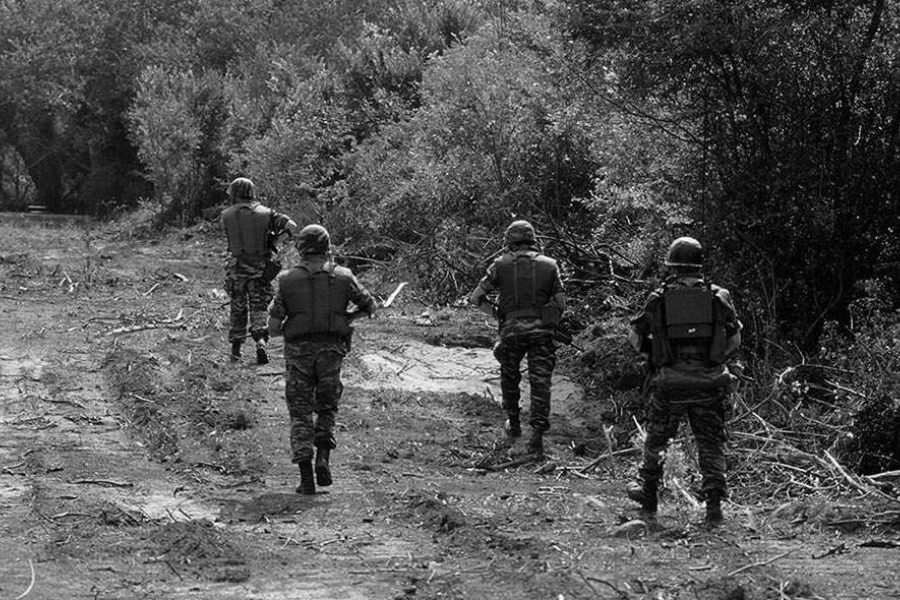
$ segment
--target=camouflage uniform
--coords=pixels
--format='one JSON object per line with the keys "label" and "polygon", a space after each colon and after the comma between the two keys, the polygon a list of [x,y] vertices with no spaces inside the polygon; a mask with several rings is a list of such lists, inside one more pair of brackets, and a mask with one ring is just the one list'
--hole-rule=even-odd
{"label": "camouflage uniform", "polygon": [[267,337],[267,308],[273,297],[273,287],[271,281],[265,281],[262,276],[265,264],[246,263],[232,257],[226,267],[225,291],[231,299],[230,310],[230,323],[228,338],[230,343],[241,343],[248,335],[248,326],[252,338],[256,341]]}
{"label": "camouflage uniform", "polygon": [[228,243],[229,256],[227,260],[224,290],[230,297],[230,324],[228,336],[235,359],[240,353],[240,345],[249,334],[260,345],[268,340],[267,317],[267,308],[273,297],[272,281],[264,276],[267,264],[274,254],[273,240],[283,233],[289,233],[296,224],[287,216],[261,205],[255,198],[255,187],[249,179],[238,178],[228,187],[228,194],[235,203],[223,210],[220,218]]}
{"label": "camouflage uniform", "polygon": [[[470,297],[471,303],[494,314],[499,322],[499,340],[493,352],[500,365],[502,407],[508,416],[507,431],[513,438],[521,435],[519,419],[520,407],[521,362],[526,356],[531,399],[529,424],[533,433],[527,447],[535,453],[543,453],[542,434],[550,428],[551,390],[552,375],[556,362],[556,346],[554,334],[565,305],[562,284],[558,267],[555,261],[539,252],[532,226],[524,221],[515,221],[506,231],[508,250],[493,262]],[[490,294],[496,294],[496,305],[491,305],[487,299]]]}
{"label": "camouflage uniform", "polygon": [[[667,281],[666,287],[652,292],[642,312],[631,321],[634,339],[642,341],[654,370],[649,379],[649,397],[647,416],[647,435],[643,451],[643,463],[639,470],[643,492],[628,493],[634,499],[640,501],[649,512],[655,512],[657,490],[663,475],[665,453],[670,441],[677,433],[681,420],[688,419],[698,450],[698,461],[702,477],[701,490],[709,508],[713,502],[718,510],[719,501],[727,496],[725,446],[725,405],[732,379],[724,363],[724,352],[713,352],[714,360],[710,358],[709,345],[675,346],[673,350],[651,349],[654,337],[660,338],[659,323],[663,322],[663,298],[666,290],[690,286],[709,289],[717,303],[722,340],[734,340],[741,328],[728,290],[708,284],[698,274],[690,276],[676,276]],[[689,383],[672,384],[673,378],[682,378],[696,386],[691,388]],[[660,357],[668,353],[668,359]],[[658,344],[667,344],[657,339]],[[708,384],[703,378],[708,376]]]}
{"label": "camouflage uniform", "polygon": [[[269,309],[270,318],[284,324],[286,379],[285,396],[290,418],[290,437],[293,463],[304,463],[313,458],[314,448],[334,449],[336,443],[333,431],[338,404],[343,390],[341,379],[342,359],[349,351],[352,332],[346,319],[338,330],[300,333],[291,329],[292,319],[299,318],[297,312],[298,302],[290,297],[299,284],[296,276],[302,269],[315,274],[324,271],[333,273],[347,283],[346,299],[341,299],[345,312],[350,301],[365,313],[371,314],[375,309],[374,298],[357,280],[350,270],[333,264],[322,255],[306,255],[297,267],[278,276],[279,289]],[[329,298],[316,298],[316,302],[328,302]]]}
{"label": "camouflage uniform", "polygon": [[341,378],[342,362],[349,349],[349,340],[320,341],[285,342],[285,362],[286,372],[285,395],[290,421],[290,441],[292,453],[292,462],[297,463],[313,459],[314,447],[336,448],[336,441],[333,434],[336,413],[343,389]]}
{"label": "camouflage uniform", "polygon": [[663,475],[664,457],[670,440],[676,436],[681,422],[686,418],[690,426],[697,446],[699,467],[702,475],[701,491],[705,499],[714,496],[725,498],[727,493],[725,447],[726,443],[724,409],[725,391],[714,393],[681,394],[673,391],[651,390],[647,415],[647,435],[643,451],[643,463],[639,471],[642,482],[656,489]]}
{"label": "camouflage uniform", "polygon": [[533,430],[544,432],[550,428],[549,418],[551,405],[551,381],[556,362],[556,345],[552,332],[536,331],[502,337],[494,349],[494,355],[499,362],[502,399],[502,407],[508,415],[518,415],[520,410],[521,361],[527,356],[528,375],[531,401],[530,412],[530,425]]}

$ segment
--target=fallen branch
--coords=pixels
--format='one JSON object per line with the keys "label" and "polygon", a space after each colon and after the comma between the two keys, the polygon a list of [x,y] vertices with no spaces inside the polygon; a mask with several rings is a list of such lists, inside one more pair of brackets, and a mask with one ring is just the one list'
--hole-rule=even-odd
{"label": "fallen branch", "polygon": [[873,487],[864,484],[852,477],[826,449],[825,456],[831,466],[854,488],[865,494],[874,494],[884,499],[894,502],[900,502],[900,498],[891,496]]}
{"label": "fallen branch", "polygon": [[758,567],[765,566],[783,558],[792,553],[795,550],[789,550],[767,560],[753,563],[732,571],[727,574],[727,577],[732,577],[742,572]]}
{"label": "fallen branch", "polygon": [[595,458],[589,463],[577,470],[581,473],[584,473],[596,467],[602,462],[606,460],[612,461],[612,457],[635,453],[641,451],[641,448],[631,447],[615,451],[604,453]]}
{"label": "fallen branch", "polygon": [[119,482],[110,480],[96,479],[79,479],[70,481],[73,484],[87,484],[98,485],[108,487],[133,487],[134,484],[129,482]]}
{"label": "fallen branch", "polygon": [[483,468],[494,471],[525,465],[540,460],[541,455],[532,453],[520,457],[503,463],[482,467]]}

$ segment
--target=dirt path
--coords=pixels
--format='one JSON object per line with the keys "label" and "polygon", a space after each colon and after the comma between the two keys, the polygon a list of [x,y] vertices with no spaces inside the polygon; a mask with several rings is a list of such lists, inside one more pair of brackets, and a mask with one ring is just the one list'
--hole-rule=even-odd
{"label": "dirt path", "polygon": [[495,365],[488,349],[438,346],[435,340],[490,338],[490,327],[468,312],[424,309],[403,301],[377,319],[362,323],[346,368],[346,389],[339,417],[334,486],[313,498],[295,495],[296,474],[290,466],[279,347],[269,366],[227,363],[217,241],[201,232],[168,236],[162,244],[147,244],[79,230],[2,225],[0,311],[5,327],[0,343],[0,587],[0,598],[116,598],[317,599],[472,598],[477,599],[668,598],[899,598],[897,532],[827,528],[822,513],[836,509],[806,498],[782,507],[727,505],[729,522],[712,533],[697,525],[702,512],[680,498],[663,503],[660,528],[649,532],[620,494],[623,481],[634,471],[633,456],[623,454],[584,470],[594,457],[578,455],[577,449],[598,432],[602,401],[584,399],[564,375],[555,381],[553,423],[546,462],[493,470],[522,453],[503,444]]}

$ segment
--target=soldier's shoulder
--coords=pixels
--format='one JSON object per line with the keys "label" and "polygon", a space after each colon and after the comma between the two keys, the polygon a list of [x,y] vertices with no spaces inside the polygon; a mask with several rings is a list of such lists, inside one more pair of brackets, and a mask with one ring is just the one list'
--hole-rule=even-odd
{"label": "soldier's shoulder", "polygon": [[715,295],[723,297],[730,298],[731,294],[728,288],[712,283],[709,284],[710,289]]}
{"label": "soldier's shoulder", "polygon": [[555,266],[558,264],[557,260],[545,254],[539,253],[534,257],[535,261]]}

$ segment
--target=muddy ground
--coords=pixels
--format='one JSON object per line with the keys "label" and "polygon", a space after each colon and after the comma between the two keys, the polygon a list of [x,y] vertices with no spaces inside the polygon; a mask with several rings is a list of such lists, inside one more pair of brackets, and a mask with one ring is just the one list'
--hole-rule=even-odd
{"label": "muddy ground", "polygon": [[[347,360],[334,463],[335,484],[314,497],[296,496],[297,473],[289,462],[280,344],[273,344],[271,365],[231,364],[226,357],[227,298],[221,293],[221,243],[211,226],[142,239],[126,226],[48,225],[0,222],[0,366],[0,598],[431,599],[701,599],[900,598],[898,534],[851,517],[880,510],[869,498],[855,497],[839,503],[813,495],[788,502],[743,502],[740,486],[726,505],[727,525],[709,532],[700,525],[702,510],[685,495],[664,499],[658,528],[648,528],[624,499],[622,485],[634,474],[636,454],[621,446],[611,457],[603,444],[604,398],[586,398],[567,375],[564,360],[554,387],[553,425],[544,462],[503,467],[522,455],[522,448],[504,443],[496,366],[490,354],[491,325],[472,310],[430,307],[411,285],[390,309],[358,326],[353,352]],[[383,299],[398,282],[386,273],[363,278]]]}

